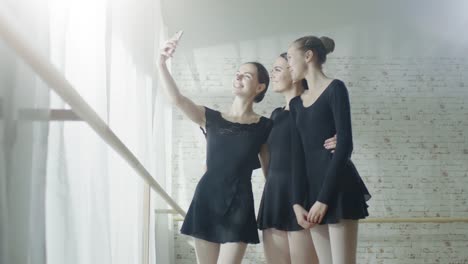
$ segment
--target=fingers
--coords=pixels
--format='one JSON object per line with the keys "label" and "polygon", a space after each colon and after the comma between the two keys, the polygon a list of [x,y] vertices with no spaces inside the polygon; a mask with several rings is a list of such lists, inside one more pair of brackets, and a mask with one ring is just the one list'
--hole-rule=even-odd
{"label": "fingers", "polygon": [[329,145],[324,145],[325,149],[330,150],[334,150],[336,147],[336,145],[334,144],[327,144]]}
{"label": "fingers", "polygon": [[303,228],[306,229],[310,229],[314,224],[311,223],[303,219],[297,223]]}
{"label": "fingers", "polygon": [[168,55],[172,55],[173,54],[175,50],[173,48],[167,47],[163,47],[165,48],[161,49],[161,53],[164,53]]}
{"label": "fingers", "polygon": [[326,140],[325,139],[324,146],[327,149],[332,149],[336,148],[337,141],[336,136],[335,134],[335,136]]}
{"label": "fingers", "polygon": [[307,229],[309,229],[315,226],[317,224],[314,223],[306,222],[307,224]]}
{"label": "fingers", "polygon": [[315,213],[309,217],[309,222],[316,224],[320,224],[322,222],[323,218],[323,216],[322,215],[318,213]]}
{"label": "fingers", "polygon": [[305,229],[308,229],[313,228],[313,227],[321,222],[321,220],[318,220],[318,222],[315,222],[309,221],[305,219],[297,219],[297,221],[298,225]]}
{"label": "fingers", "polygon": [[[316,205],[312,207],[308,213],[304,208],[300,207],[301,212],[296,212],[296,216],[298,224],[302,227],[307,229],[311,228],[317,224],[320,224],[323,220],[325,213],[319,208],[315,208],[318,206]],[[296,210],[300,210],[297,207]]]}
{"label": "fingers", "polygon": [[170,50],[175,50],[177,48],[177,44],[175,42],[171,41],[167,41],[164,45],[162,49],[165,50],[169,51]]}
{"label": "fingers", "polygon": [[325,215],[320,215],[320,216],[317,223],[318,224],[322,223],[324,216]]}
{"label": "fingers", "polygon": [[316,224],[320,223],[320,220],[321,216],[319,214],[315,214],[314,216],[313,214],[313,223],[318,223]]}
{"label": "fingers", "polygon": [[308,220],[309,222],[314,223],[319,223],[317,222],[318,218],[319,214],[318,216],[317,212],[311,212],[310,214],[309,212]]}
{"label": "fingers", "polygon": [[322,222],[323,218],[323,214],[313,209],[312,208],[308,214],[307,219],[310,223],[316,224],[320,224]]}
{"label": "fingers", "polygon": [[175,51],[174,49],[168,48],[163,48],[161,51],[161,55],[168,57],[172,57]]}
{"label": "fingers", "polygon": [[312,219],[313,214],[312,210],[308,213],[307,217],[307,221],[312,222],[313,222]]}
{"label": "fingers", "polygon": [[177,46],[177,41],[175,40],[168,40],[167,42],[166,40],[165,46],[168,47],[175,49]]}
{"label": "fingers", "polygon": [[172,57],[177,47],[177,40],[170,40],[166,41],[161,50],[161,55],[168,57]]}
{"label": "fingers", "polygon": [[302,228],[306,229],[310,229],[314,224],[307,220],[308,216],[308,212],[303,208],[301,207],[297,207],[296,210],[297,210],[296,217],[297,222]]}

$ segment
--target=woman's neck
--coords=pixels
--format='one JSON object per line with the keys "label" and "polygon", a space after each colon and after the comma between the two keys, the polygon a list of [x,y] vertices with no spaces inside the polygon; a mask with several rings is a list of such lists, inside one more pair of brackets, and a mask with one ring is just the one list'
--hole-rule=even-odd
{"label": "woman's neck", "polygon": [[310,91],[318,91],[323,88],[322,87],[325,82],[329,79],[325,75],[322,70],[314,66],[311,66],[305,76],[306,81],[307,79],[308,86]]}
{"label": "woman's neck", "polygon": [[304,88],[301,81],[295,83],[293,83],[291,88],[289,89],[288,89],[282,93],[285,99],[285,109],[288,110],[289,110],[289,103],[291,99],[303,93],[304,92]]}
{"label": "woman's neck", "polygon": [[243,100],[245,99],[239,97],[235,97],[228,114],[233,117],[237,117],[246,116],[252,115],[254,113],[253,108],[253,102],[251,101]]}

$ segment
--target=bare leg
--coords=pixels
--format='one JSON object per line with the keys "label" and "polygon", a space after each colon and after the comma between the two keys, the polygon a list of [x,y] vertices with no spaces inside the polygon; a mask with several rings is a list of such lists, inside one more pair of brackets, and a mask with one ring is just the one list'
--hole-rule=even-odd
{"label": "bare leg", "polygon": [[221,245],[220,256],[219,254],[218,264],[241,264],[244,255],[247,247],[247,243],[227,243]]}
{"label": "bare leg", "polygon": [[338,224],[330,224],[329,227],[330,240],[333,262],[335,264],[355,264],[356,262],[357,241],[358,227],[358,220],[346,220],[342,219]]}
{"label": "bare leg", "polygon": [[289,243],[289,247],[291,259],[291,264],[318,264],[318,259],[317,254],[313,243],[311,235],[310,230],[302,230],[298,231],[288,232]]}
{"label": "bare leg", "polygon": [[220,251],[220,244],[211,242],[204,240],[195,238],[195,248],[197,260],[197,263],[202,264],[216,264]]}
{"label": "bare leg", "polygon": [[272,228],[263,230],[263,241],[264,251],[267,263],[274,264],[290,264],[291,262],[290,258],[288,236],[288,232],[279,230]]}
{"label": "bare leg", "polygon": [[318,256],[319,262],[321,264],[332,264],[332,255],[330,242],[329,229],[328,225],[315,225],[315,226],[311,228],[311,233],[313,242]]}

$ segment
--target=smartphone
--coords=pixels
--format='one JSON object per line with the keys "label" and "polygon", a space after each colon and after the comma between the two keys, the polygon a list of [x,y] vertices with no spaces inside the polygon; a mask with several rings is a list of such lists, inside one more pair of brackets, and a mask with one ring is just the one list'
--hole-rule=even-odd
{"label": "smartphone", "polygon": [[175,38],[177,41],[180,40],[184,32],[185,31],[181,30],[179,31],[175,34]]}

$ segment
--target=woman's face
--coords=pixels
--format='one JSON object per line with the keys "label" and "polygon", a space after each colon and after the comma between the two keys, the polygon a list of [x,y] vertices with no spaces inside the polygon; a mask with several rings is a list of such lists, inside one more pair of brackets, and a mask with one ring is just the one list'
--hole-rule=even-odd
{"label": "woman's face", "polygon": [[272,86],[273,91],[280,93],[288,90],[292,88],[292,80],[290,72],[288,68],[288,64],[287,60],[280,56],[276,60],[273,65],[273,67],[270,74],[270,78]]}
{"label": "woman's face", "polygon": [[306,69],[307,71],[307,65],[305,55],[305,53],[296,47],[298,46],[294,43],[288,48],[287,54],[288,58],[289,69],[291,76],[293,82],[297,82],[303,79],[305,79]]}
{"label": "woman's face", "polygon": [[240,66],[237,72],[233,81],[233,94],[240,97],[245,98],[250,98],[252,99],[263,90],[260,88],[260,84],[258,81],[258,75],[256,66],[252,64],[247,63]]}

